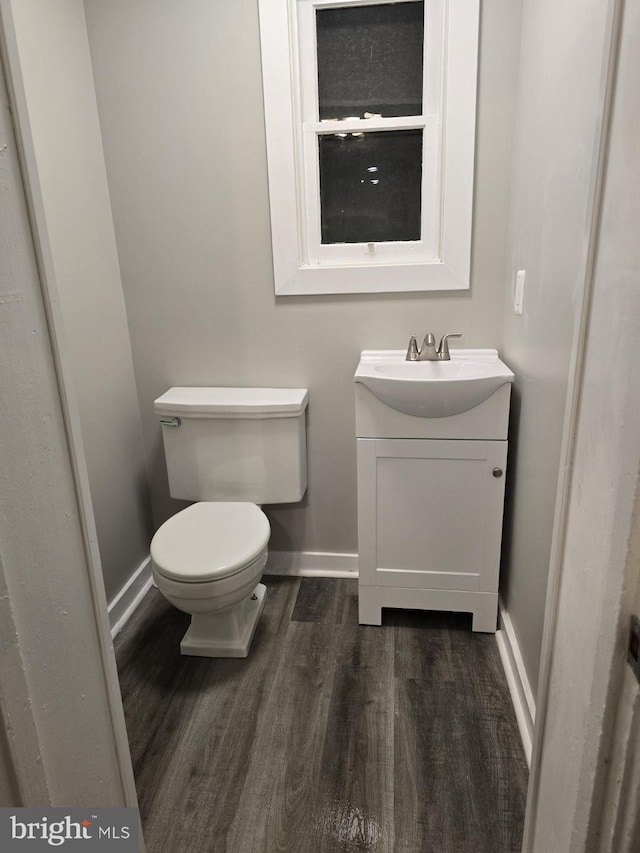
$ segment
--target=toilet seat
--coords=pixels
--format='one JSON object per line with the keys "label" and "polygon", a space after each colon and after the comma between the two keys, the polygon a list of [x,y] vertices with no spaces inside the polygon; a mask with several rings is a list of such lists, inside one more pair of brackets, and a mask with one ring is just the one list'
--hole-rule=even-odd
{"label": "toilet seat", "polygon": [[267,547],[270,534],[269,522],[260,508],[253,503],[239,502],[199,502],[176,514],[162,525],[153,538],[150,549],[153,566],[157,573],[170,581],[188,584],[204,584],[230,577],[260,560]]}

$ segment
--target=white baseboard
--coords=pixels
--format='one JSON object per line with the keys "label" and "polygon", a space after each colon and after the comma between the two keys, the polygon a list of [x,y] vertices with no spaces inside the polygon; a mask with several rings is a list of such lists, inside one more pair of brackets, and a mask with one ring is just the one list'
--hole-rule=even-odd
{"label": "white baseboard", "polygon": [[315,552],[294,552],[270,551],[264,574],[310,577],[353,578],[358,579],[358,555],[349,553]]}
{"label": "white baseboard", "polygon": [[516,635],[510,618],[504,607],[504,603],[500,599],[499,604],[499,629],[496,634],[496,640],[511,696],[527,762],[530,767],[534,723],[535,719],[535,701],[526,672]]}
{"label": "white baseboard", "polygon": [[153,584],[150,557],[147,557],[108,605],[112,639],[120,632]]}

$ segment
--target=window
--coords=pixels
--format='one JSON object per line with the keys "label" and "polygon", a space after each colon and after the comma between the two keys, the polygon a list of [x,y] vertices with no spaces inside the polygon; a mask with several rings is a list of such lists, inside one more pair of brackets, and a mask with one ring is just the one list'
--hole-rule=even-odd
{"label": "window", "polygon": [[299,294],[461,289],[469,288],[474,146],[478,16],[479,0],[259,0],[275,285],[277,294]]}

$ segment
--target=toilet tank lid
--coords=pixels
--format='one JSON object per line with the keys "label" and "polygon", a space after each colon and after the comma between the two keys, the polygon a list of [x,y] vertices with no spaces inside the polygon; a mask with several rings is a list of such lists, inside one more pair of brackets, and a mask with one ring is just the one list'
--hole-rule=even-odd
{"label": "toilet tank lid", "polygon": [[188,417],[280,418],[301,416],[308,403],[308,389],[274,388],[221,387],[173,387],[154,401],[155,414]]}

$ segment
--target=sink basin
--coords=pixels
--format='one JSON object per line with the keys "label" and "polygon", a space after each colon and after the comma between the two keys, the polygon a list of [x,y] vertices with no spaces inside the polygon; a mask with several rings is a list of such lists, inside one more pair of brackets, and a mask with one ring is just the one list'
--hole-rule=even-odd
{"label": "sink basin", "polygon": [[487,399],[502,385],[513,381],[515,375],[499,358],[496,349],[451,349],[451,361],[429,361],[415,362],[405,361],[405,351],[364,351],[355,374],[355,382],[361,383],[382,402],[394,409],[407,414],[425,418],[439,418],[455,415],[473,408]]}

